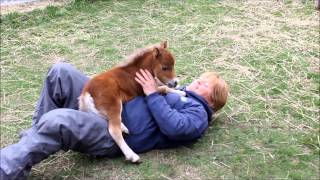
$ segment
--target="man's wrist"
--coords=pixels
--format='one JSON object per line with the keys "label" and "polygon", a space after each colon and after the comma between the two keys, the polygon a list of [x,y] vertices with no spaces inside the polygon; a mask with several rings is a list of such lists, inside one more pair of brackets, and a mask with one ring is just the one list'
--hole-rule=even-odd
{"label": "man's wrist", "polygon": [[156,91],[155,91],[147,94],[145,95],[148,97],[152,96],[159,93]]}
{"label": "man's wrist", "polygon": [[157,90],[153,91],[145,92],[146,96],[148,96],[158,91],[155,91]]}

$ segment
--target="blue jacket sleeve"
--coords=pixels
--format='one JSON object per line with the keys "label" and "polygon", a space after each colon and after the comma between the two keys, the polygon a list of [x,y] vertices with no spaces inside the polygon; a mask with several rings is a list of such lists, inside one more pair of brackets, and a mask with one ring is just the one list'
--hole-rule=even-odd
{"label": "blue jacket sleeve", "polygon": [[[165,97],[158,93],[154,93],[146,97],[147,104],[161,132],[165,135],[172,140],[192,140],[201,136],[208,127],[208,116],[206,111],[203,106],[199,103],[194,102],[192,103],[186,103],[181,109],[176,109],[174,105],[169,105]],[[179,105],[179,102],[175,103]]]}

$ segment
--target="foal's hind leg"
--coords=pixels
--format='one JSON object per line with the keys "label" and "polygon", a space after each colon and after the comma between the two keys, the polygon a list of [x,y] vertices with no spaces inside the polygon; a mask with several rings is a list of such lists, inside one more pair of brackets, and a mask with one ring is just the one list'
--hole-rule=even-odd
{"label": "foal's hind leg", "polygon": [[106,114],[109,120],[109,124],[108,129],[110,134],[125,156],[127,161],[128,160],[134,163],[135,163],[139,162],[140,158],[136,153],[132,151],[132,150],[127,144],[124,139],[122,135],[121,122],[121,118],[122,104],[120,100],[116,100],[118,101],[112,101],[115,103],[111,106],[108,106],[107,111],[108,112],[102,112],[103,114],[106,113]]}

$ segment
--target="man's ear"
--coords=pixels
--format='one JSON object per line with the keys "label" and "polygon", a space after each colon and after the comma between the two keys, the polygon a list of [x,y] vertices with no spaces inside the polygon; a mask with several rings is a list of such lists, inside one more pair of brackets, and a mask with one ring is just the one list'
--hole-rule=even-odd
{"label": "man's ear", "polygon": [[166,40],[162,42],[161,41],[160,47],[164,48],[165,50],[168,46],[168,44]]}
{"label": "man's ear", "polygon": [[153,50],[153,55],[156,59],[157,58],[161,55],[160,51],[158,47],[154,47]]}

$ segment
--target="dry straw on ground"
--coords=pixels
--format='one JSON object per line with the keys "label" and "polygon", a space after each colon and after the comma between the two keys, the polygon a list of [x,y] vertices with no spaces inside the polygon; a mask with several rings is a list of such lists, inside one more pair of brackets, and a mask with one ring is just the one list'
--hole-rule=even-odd
{"label": "dry straw on ground", "polygon": [[73,0],[39,0],[37,1],[29,2],[25,3],[9,5],[1,5],[0,8],[1,15],[5,15],[9,13],[16,12],[21,12],[21,13],[25,12],[29,12],[35,9],[43,9],[50,5],[55,6],[61,6],[71,2]]}
{"label": "dry straw on ground", "polygon": [[[183,148],[169,151],[154,151],[142,155],[148,165],[132,168],[117,160],[90,163],[80,162],[89,160],[72,152],[58,154],[34,167],[33,175],[38,178],[43,176],[48,179],[54,176],[67,179],[84,179],[89,176],[94,178],[109,177],[116,179],[134,177],[141,178],[151,167],[156,169],[162,164],[169,169],[159,177],[163,179],[205,179],[208,173],[218,179],[238,178],[257,179],[264,173],[266,179],[286,178],[298,170],[287,166],[301,168],[288,163],[292,161],[306,165],[306,169],[300,168],[317,176],[319,160],[312,154],[320,148],[319,134],[319,101],[318,78],[314,78],[312,74],[319,74],[319,11],[306,7],[306,3],[311,1],[257,0],[239,1],[231,0],[215,1],[211,3],[207,1],[177,1],[168,5],[171,1],[146,0],[140,5],[126,1],[98,1],[87,6],[94,6],[96,2],[105,5],[93,8],[75,10],[66,17],[50,19],[49,23],[23,28],[16,32],[16,39],[10,38],[10,26],[2,35],[1,49],[4,55],[1,60],[1,72],[4,77],[1,82],[12,87],[3,88],[1,96],[1,140],[1,147],[18,141],[18,131],[30,127],[31,116],[41,87],[40,83],[53,60],[64,55],[73,64],[86,73],[90,75],[116,64],[133,50],[161,38],[166,37],[177,58],[177,72],[188,82],[200,73],[209,70],[218,70],[230,85],[231,91],[227,106],[217,115],[218,125],[210,128],[202,141],[195,148],[187,150]],[[188,155],[199,155],[195,158],[182,159]],[[307,160],[300,159],[302,153]],[[18,76],[23,73],[29,77]],[[62,171],[67,175],[59,175]],[[307,175],[299,179],[307,179]],[[317,140],[313,141],[313,134]],[[291,149],[298,149],[297,153]],[[19,74],[18,70],[25,71]],[[286,175],[281,174],[282,169]]]}

